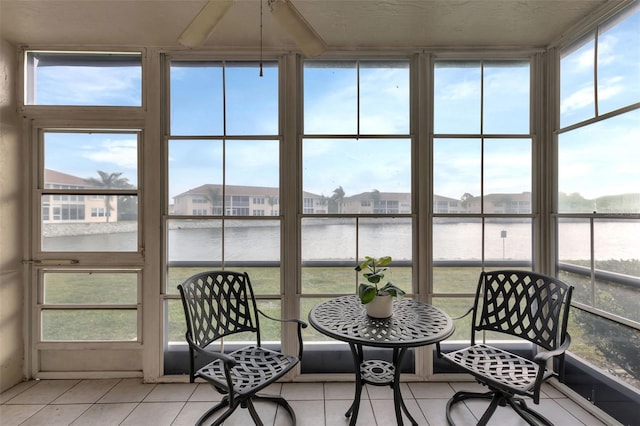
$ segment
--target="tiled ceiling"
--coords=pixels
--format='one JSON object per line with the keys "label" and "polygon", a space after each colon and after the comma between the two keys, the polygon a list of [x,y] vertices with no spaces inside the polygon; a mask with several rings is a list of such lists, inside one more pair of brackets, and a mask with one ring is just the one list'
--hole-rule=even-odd
{"label": "tiled ceiling", "polygon": [[[290,0],[326,42],[331,50],[412,48],[431,47],[486,47],[495,46],[544,47],[559,37],[576,23],[606,4],[616,0],[296,0]],[[42,46],[69,45],[178,47],[177,38],[202,8],[205,0],[0,0],[1,36],[12,43]],[[230,9],[202,47],[252,49],[260,45],[260,0],[236,0]],[[294,42],[271,17],[265,0],[262,0],[264,49],[295,49]]]}

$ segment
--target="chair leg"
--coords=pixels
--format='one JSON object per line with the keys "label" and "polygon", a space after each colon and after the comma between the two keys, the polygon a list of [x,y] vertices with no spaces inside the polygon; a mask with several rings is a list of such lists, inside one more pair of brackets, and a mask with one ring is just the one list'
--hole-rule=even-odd
{"label": "chair leg", "polygon": [[527,423],[534,426],[538,426],[540,424],[534,420],[532,416],[545,426],[553,426],[553,423],[536,411],[529,407],[526,403],[524,399],[520,398],[509,398],[507,401],[518,415],[524,419]]}
{"label": "chair leg", "polygon": [[446,415],[449,425],[454,426],[456,425],[452,418],[451,414],[451,410],[454,404],[467,399],[487,399],[492,400],[495,393],[491,391],[483,393],[463,391],[460,391],[455,393],[453,397],[447,402],[446,409]]}
{"label": "chair leg", "polygon": [[495,412],[498,406],[504,406],[508,405],[512,407],[516,413],[530,425],[535,426],[543,425],[548,426],[554,426],[549,420],[528,406],[524,399],[510,396],[497,392],[490,391],[485,393],[480,393],[463,391],[455,392],[453,397],[447,402],[446,411],[446,415],[449,425],[456,426],[451,415],[451,410],[454,404],[467,399],[490,399],[491,401],[489,405],[478,422],[476,426],[485,426]]}
{"label": "chair leg", "polygon": [[296,424],[296,417],[295,413],[293,409],[290,405],[283,397],[277,395],[257,394],[251,399],[256,400],[263,400],[275,403],[283,407],[289,414],[292,420],[292,425],[295,426]]}
{"label": "chair leg", "polygon": [[292,420],[292,425],[296,426],[296,418],[294,410],[286,400],[280,396],[275,395],[256,394],[252,398],[240,400],[237,398],[234,399],[234,405],[230,406],[228,396],[224,396],[222,400],[203,414],[195,424],[199,426],[204,424],[204,422],[216,412],[228,406],[228,409],[210,425],[212,426],[219,426],[240,406],[247,408],[256,426],[264,426],[253,403],[253,400],[262,400],[275,403],[283,407],[289,414]]}
{"label": "chair leg", "polygon": [[485,426],[495,412],[499,404],[504,403],[504,396],[498,393],[495,393],[492,398],[489,406],[486,410],[477,424],[477,426]]}
{"label": "chair leg", "polygon": [[198,420],[195,424],[199,426],[203,424],[210,417],[216,412],[228,406],[228,408],[211,426],[216,426],[221,424],[225,420],[235,411],[239,404],[236,398],[234,405],[230,407],[228,396],[224,396],[222,400],[204,413]]}
{"label": "chair leg", "polygon": [[264,426],[257,412],[251,399],[250,398],[246,400],[246,407],[248,410],[256,426]]}

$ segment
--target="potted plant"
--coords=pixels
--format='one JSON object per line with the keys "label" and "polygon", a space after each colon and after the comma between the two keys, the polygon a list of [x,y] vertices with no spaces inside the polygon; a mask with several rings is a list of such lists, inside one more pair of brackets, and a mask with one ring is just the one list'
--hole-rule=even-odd
{"label": "potted plant", "polygon": [[355,271],[362,272],[362,276],[367,280],[367,283],[360,283],[358,287],[358,295],[362,304],[364,304],[368,315],[375,318],[386,318],[392,316],[392,298],[406,294],[403,290],[399,288],[392,283],[388,282],[380,287],[379,286],[392,260],[391,256],[385,256],[378,258],[366,256],[364,261],[356,266]]}

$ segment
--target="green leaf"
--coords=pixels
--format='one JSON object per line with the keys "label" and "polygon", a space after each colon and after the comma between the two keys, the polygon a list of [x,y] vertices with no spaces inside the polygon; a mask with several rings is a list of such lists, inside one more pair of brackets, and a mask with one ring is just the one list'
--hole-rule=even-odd
{"label": "green leaf", "polygon": [[392,261],[392,257],[390,256],[385,256],[378,259],[378,265],[383,266],[389,265]]}
{"label": "green leaf", "polygon": [[358,287],[358,295],[362,303],[366,304],[372,301],[377,295],[388,294],[394,297],[405,295],[404,291],[390,282],[387,282],[382,288],[378,289],[377,285],[384,277],[384,273],[388,270],[388,266],[392,260],[391,256],[384,256],[378,259],[366,256],[364,261],[353,268],[357,271],[361,271],[368,270],[361,275],[370,283],[368,284],[360,283]]}
{"label": "green leaf", "polygon": [[372,261],[375,260],[367,256],[364,261],[357,265],[355,268],[356,271],[361,271],[367,269],[372,270]]}
{"label": "green leaf", "polygon": [[375,287],[371,285],[367,284],[360,284],[358,288],[358,295],[362,303],[366,304],[370,302],[376,297],[377,291]]}
{"label": "green leaf", "polygon": [[387,282],[382,288],[380,288],[379,292],[385,292],[389,294],[394,297],[396,297],[401,296],[406,294],[403,290],[396,286],[392,283],[391,282]]}
{"label": "green leaf", "polygon": [[366,273],[362,275],[371,283],[376,284],[380,282],[384,275],[382,275],[375,273]]}

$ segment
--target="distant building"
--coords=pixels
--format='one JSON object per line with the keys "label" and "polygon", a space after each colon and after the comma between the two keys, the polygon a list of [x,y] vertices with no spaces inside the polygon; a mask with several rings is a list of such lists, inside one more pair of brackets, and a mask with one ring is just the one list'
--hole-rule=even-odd
{"label": "distant building", "polygon": [[307,192],[303,192],[303,214],[325,214],[329,213],[329,205],[330,199],[327,197]]}
{"label": "distant building", "polygon": [[222,185],[216,184],[205,184],[175,196],[173,206],[173,215],[222,215],[224,206],[224,214],[230,216],[278,216],[280,209],[278,188],[267,187],[226,185],[223,204],[222,192]]}
{"label": "distant building", "polygon": [[[500,194],[487,194],[484,198],[484,213],[491,214],[529,214],[532,212],[531,199],[531,192],[523,192],[519,194],[504,193]],[[480,197],[474,197],[472,204],[479,206],[480,201]]]}
{"label": "distant building", "polygon": [[442,196],[438,195],[434,195],[434,200],[433,209],[434,213],[438,214],[459,213],[464,213],[466,210],[464,204],[461,200]]}
{"label": "distant building", "polygon": [[[224,204],[222,198],[222,184],[205,184],[175,196],[174,203],[170,204],[170,214],[193,216],[211,215],[216,216],[222,215],[224,206],[226,216],[278,216],[280,212],[279,188],[272,187],[229,185],[225,187]],[[303,214],[411,214],[411,197],[410,193],[382,192],[374,190],[338,199],[308,192],[303,192]],[[118,197],[101,195],[44,195],[42,203],[42,222],[47,224],[58,223],[97,223],[118,221]],[[433,209],[434,214],[458,214],[467,212],[493,214],[528,214],[532,213],[531,192],[523,192],[518,194],[508,193],[486,194],[484,198],[467,194],[461,200],[434,194]],[[640,194],[633,193],[613,196],[606,196],[593,200],[586,200],[578,196],[573,196],[581,202],[574,206],[565,201],[561,203],[565,210],[607,212],[613,204],[616,210],[635,211]],[[83,178],[47,169],[45,173],[45,189],[82,189],[93,188]],[[481,202],[485,205],[481,211]],[[565,194],[563,199],[570,199]]]}
{"label": "distant building", "polygon": [[[373,191],[363,193],[337,200],[325,196],[307,192],[303,192],[303,214],[353,213],[366,214],[411,214],[411,204],[410,193],[385,193]],[[271,187],[241,186],[227,185],[225,189],[225,215],[234,216],[275,216],[280,214],[279,193],[278,188]],[[206,184],[190,190],[175,196],[172,210],[174,215],[221,215],[223,207],[222,198],[222,186],[217,184]]]}
{"label": "distant building", "polygon": [[[84,195],[44,195],[42,201],[42,222],[48,224],[81,222],[88,223],[117,222],[118,212],[117,197],[101,195],[88,196]],[[51,170],[45,168],[45,189],[83,189],[91,187],[83,178]]]}
{"label": "distant building", "polygon": [[411,197],[409,193],[396,193],[388,192],[372,191],[358,194],[344,198],[341,203],[341,213],[368,214],[411,214]]}
{"label": "distant building", "polygon": [[[337,199],[307,192],[303,193],[303,214],[326,214],[330,213],[347,214],[411,214],[411,193],[383,192],[375,190]],[[228,216],[276,216],[280,214],[279,189],[274,187],[246,186],[226,185],[225,190],[224,214]],[[205,184],[175,196],[171,209],[173,215],[222,215],[222,184]],[[484,197],[484,213],[493,214],[531,214],[531,192],[524,192],[519,194],[489,194]],[[464,200],[435,195],[433,208],[435,214],[452,214],[470,212],[480,212],[481,197],[470,196]]]}

